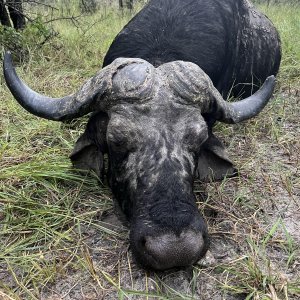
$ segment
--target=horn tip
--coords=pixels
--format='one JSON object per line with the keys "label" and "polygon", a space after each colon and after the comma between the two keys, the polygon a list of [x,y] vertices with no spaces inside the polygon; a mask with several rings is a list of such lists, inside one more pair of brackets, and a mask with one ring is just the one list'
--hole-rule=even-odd
{"label": "horn tip", "polygon": [[274,83],[274,85],[276,81],[276,77],[273,75],[271,75],[267,77],[266,80],[267,83]]}
{"label": "horn tip", "polygon": [[11,57],[11,52],[10,51],[6,51],[4,55],[4,60],[10,59]]}
{"label": "horn tip", "polygon": [[5,70],[13,68],[12,57],[11,53],[10,51],[6,51],[4,55],[3,65]]}
{"label": "horn tip", "polygon": [[263,84],[264,85],[260,88],[263,89],[267,90],[272,93],[275,87],[276,81],[276,77],[273,75],[269,76],[268,76]]}

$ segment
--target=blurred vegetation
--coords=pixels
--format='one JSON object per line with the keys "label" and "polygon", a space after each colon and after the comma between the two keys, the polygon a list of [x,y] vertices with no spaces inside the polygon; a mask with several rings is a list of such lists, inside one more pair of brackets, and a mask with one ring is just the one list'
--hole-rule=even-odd
{"label": "blurred vegetation", "polygon": [[268,6],[272,5],[274,6],[283,4],[286,5],[299,5],[299,1],[297,0],[252,0],[251,2],[255,4],[259,4],[268,5]]}
{"label": "blurred vegetation", "polygon": [[[244,124],[216,128],[219,135],[225,136],[229,149],[241,171],[241,177],[209,185],[206,189],[208,201],[199,201],[199,208],[206,213],[213,239],[222,235],[231,243],[237,243],[242,251],[236,259],[206,267],[195,266],[187,277],[186,290],[177,291],[168,286],[167,281],[172,274],[177,278],[180,273],[151,274],[142,271],[132,263],[129,257],[127,231],[119,227],[106,227],[102,220],[106,213],[113,211],[113,202],[108,188],[97,181],[95,177],[89,178],[76,174],[70,170],[68,155],[86,123],[86,118],[82,118],[74,124],[58,123],[40,119],[26,112],[13,98],[6,87],[1,71],[0,81],[0,299],[41,299],[42,292],[76,274],[83,285],[90,280],[89,290],[96,290],[103,299],[126,299],[132,296],[136,299],[197,299],[197,295],[204,292],[202,284],[209,282],[208,292],[223,291],[225,300],[236,294],[242,299],[300,299],[300,278],[296,276],[299,268],[299,245],[288,232],[282,213],[276,210],[285,200],[299,212],[299,159],[300,29],[298,1],[282,1],[278,5],[274,1],[261,1],[259,7],[274,23],[280,32],[283,54],[276,95],[262,115]],[[114,37],[142,6],[143,2],[135,2],[133,10],[119,10],[118,1],[97,1],[96,11],[83,10],[78,0],[54,0],[35,3],[25,3],[24,12],[30,17],[24,30],[20,31],[0,26],[0,53],[10,49],[19,61],[17,71],[30,87],[42,93],[54,96],[62,96],[77,90],[84,80],[95,74],[101,67],[103,58]],[[99,253],[99,259],[90,254],[94,250]],[[234,226],[228,230],[225,225],[231,222]],[[75,281],[67,289],[77,288]],[[66,289],[62,293],[70,300]],[[216,216],[211,219],[209,212]]]}
{"label": "blurred vegetation", "polygon": [[[122,17],[126,16],[130,16],[134,15],[136,11],[140,9],[142,5],[145,1],[141,0],[127,3],[127,1],[111,1],[107,0],[103,1],[95,0],[73,0],[67,1],[63,0],[47,1],[41,1],[23,0],[23,8],[22,13],[26,16],[27,22],[23,30],[16,29],[12,26],[5,26],[0,24],[0,52],[3,53],[5,49],[11,51],[17,61],[25,61],[28,57],[29,51],[40,49],[45,44],[49,42],[55,48],[55,43],[61,39],[53,39],[61,33],[59,26],[66,24],[71,30],[72,26],[81,36],[87,36],[87,31],[90,31],[90,27],[95,25],[90,23],[91,19],[94,19],[94,22],[99,23],[105,19],[109,19],[113,13]],[[135,9],[133,11],[133,4]]]}

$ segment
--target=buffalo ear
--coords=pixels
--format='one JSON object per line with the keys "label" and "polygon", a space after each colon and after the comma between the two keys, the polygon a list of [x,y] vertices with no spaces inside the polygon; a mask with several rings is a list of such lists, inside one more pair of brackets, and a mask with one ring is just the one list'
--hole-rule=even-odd
{"label": "buffalo ear", "polygon": [[74,167],[79,170],[90,171],[94,171],[99,178],[103,181],[104,175],[104,160],[103,156],[107,149],[106,142],[106,133],[108,118],[106,114],[99,112],[91,117],[88,123],[85,131],[79,138],[75,144],[74,148],[70,156],[72,162]]}
{"label": "buffalo ear", "polygon": [[90,139],[88,138],[86,133],[83,133],[77,141],[73,150],[70,156],[72,162],[75,169],[87,171],[94,171],[98,177],[102,179],[104,170],[103,153],[99,151],[96,145],[92,143]]}
{"label": "buffalo ear", "polygon": [[198,160],[198,164],[196,172],[196,177],[205,182],[222,180],[226,177],[232,177],[237,176],[238,173],[232,162],[230,160],[227,155],[225,148],[219,139],[215,137],[211,132],[208,138],[202,146]]}

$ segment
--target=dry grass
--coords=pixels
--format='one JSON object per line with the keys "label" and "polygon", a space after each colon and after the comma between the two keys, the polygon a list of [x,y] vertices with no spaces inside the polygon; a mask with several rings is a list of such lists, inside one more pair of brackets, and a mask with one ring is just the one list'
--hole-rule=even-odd
{"label": "dry grass", "polygon": [[[202,186],[195,186],[200,209],[207,219],[211,236],[211,248],[209,254],[194,267],[183,270],[175,270],[159,273],[147,273],[136,266],[128,249],[128,231],[115,219],[110,192],[105,185],[99,184],[97,179],[76,174],[71,170],[68,156],[76,139],[85,126],[86,118],[70,124],[62,124],[39,119],[25,112],[12,98],[0,76],[0,156],[0,299],[240,299],[300,299],[299,225],[300,221],[300,146],[299,142],[300,132],[300,67],[299,6],[262,7],[280,30],[283,46],[283,59],[276,93],[273,100],[258,117],[246,123],[233,126],[218,125],[216,130],[223,139],[240,172],[240,177]],[[67,21],[56,22],[53,28],[61,34],[39,48],[28,44],[29,59],[18,68],[19,73],[33,89],[54,96],[64,95],[76,89],[84,80],[95,73],[100,67],[102,59],[112,39],[131,16],[109,10],[105,12],[79,19],[78,27]],[[205,192],[208,197],[203,200],[200,192]]]}

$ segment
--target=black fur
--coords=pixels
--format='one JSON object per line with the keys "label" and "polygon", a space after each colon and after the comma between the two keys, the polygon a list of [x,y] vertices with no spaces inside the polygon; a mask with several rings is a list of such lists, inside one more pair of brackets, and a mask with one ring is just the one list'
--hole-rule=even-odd
{"label": "black fur", "polygon": [[[208,86],[200,85],[202,90],[190,91],[188,76],[190,71],[168,69],[165,65],[154,72],[162,72],[166,78],[175,76],[172,80],[157,79],[142,97],[140,93],[147,81],[146,64],[141,76],[128,67],[113,78],[114,97],[118,96],[124,87],[124,75],[129,84],[131,98],[125,96],[124,102],[114,105],[107,115],[100,113],[91,118],[84,134],[79,140],[72,157],[80,167],[86,158],[87,169],[91,165],[90,156],[95,156],[95,144],[98,150],[97,168],[103,166],[103,152],[108,152],[109,161],[108,176],[110,185],[116,200],[130,223],[131,228],[130,237],[132,250],[136,258],[143,266],[158,269],[163,269],[191,264],[205,254],[208,246],[208,236],[205,221],[198,211],[193,190],[193,183],[196,175],[203,181],[212,179],[219,180],[227,176],[234,176],[236,171],[226,154],[223,145],[212,133],[212,127],[216,120],[217,106],[212,114],[201,115],[201,110],[188,99],[195,91],[205,104],[214,93],[207,95]],[[256,86],[269,75],[277,73],[280,61],[280,42],[276,30],[266,17],[254,10],[246,0],[150,0],[147,6],[130,21],[114,40],[104,60],[104,67],[110,64],[118,57],[132,57],[145,59],[155,66],[178,60],[193,62],[201,67],[209,76],[218,90],[226,97],[230,94],[231,88],[234,95],[243,92],[245,96],[256,90]],[[132,89],[137,81],[141,87],[138,91]],[[105,123],[104,131],[98,127]],[[135,102],[137,97],[142,103]],[[241,83],[252,83],[245,86]]]}
{"label": "black fur", "polygon": [[178,60],[189,61],[197,64],[209,75],[215,86],[224,97],[229,96],[231,91],[234,96],[240,95],[247,96],[254,92],[269,75],[275,75],[278,70],[281,56],[279,35],[273,25],[264,15],[257,11],[246,0],[151,0],[146,7],[127,24],[114,40],[104,60],[103,67],[109,64],[118,57],[135,57],[145,59],[155,66],[168,62]]}

